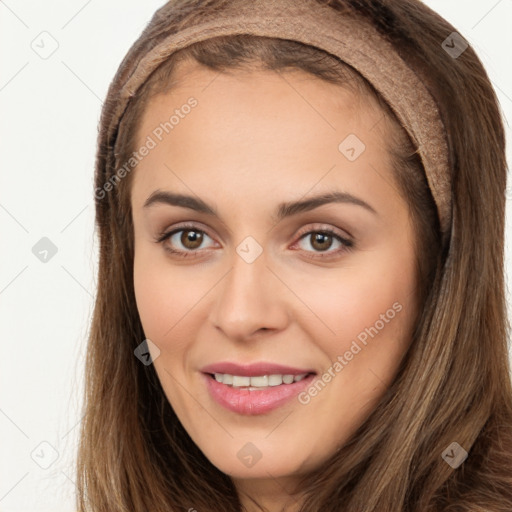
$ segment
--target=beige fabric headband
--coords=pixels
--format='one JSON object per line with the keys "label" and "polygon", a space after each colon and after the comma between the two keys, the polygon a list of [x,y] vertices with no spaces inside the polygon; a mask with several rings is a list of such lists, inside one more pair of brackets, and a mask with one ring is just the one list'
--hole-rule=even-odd
{"label": "beige fabric headband", "polygon": [[[121,89],[115,105],[111,106],[111,116],[106,121],[107,137],[111,144],[114,140],[120,120],[130,98],[134,96],[153,70],[173,53],[193,43],[218,36],[244,34],[289,39],[317,47],[336,56],[353,67],[368,80],[389,104],[417,147],[425,169],[427,179],[437,206],[442,234],[448,233],[451,222],[451,189],[446,136],[436,103],[416,73],[408,67],[391,45],[371,26],[365,22],[339,13],[315,0],[255,0],[251,2],[231,0],[223,3],[209,18],[195,18],[186,27],[163,38],[158,44],[138,58],[136,53],[141,51],[136,43],[124,60],[113,83]],[[172,20],[176,2],[170,2],[162,7],[155,15],[164,20],[168,17]]]}

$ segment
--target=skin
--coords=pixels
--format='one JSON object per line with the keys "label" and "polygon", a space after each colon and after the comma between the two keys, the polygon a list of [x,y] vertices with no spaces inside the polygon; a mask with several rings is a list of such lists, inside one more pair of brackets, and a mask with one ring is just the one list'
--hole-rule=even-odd
{"label": "skin", "polygon": [[[299,476],[323,464],[336,448],[342,446],[369,415],[395,376],[409,345],[416,312],[414,231],[408,208],[395,183],[385,140],[390,126],[373,100],[298,71],[282,73],[260,70],[220,74],[186,61],[178,70],[176,87],[151,99],[139,126],[138,139],[141,146],[149,134],[192,96],[199,102],[138,165],[130,185],[135,242],[134,281],[137,304],[145,334],[161,351],[153,363],[167,397],[188,433],[216,468],[232,477],[247,510],[256,510],[246,495],[254,496],[269,510],[297,510],[298,503],[287,494]],[[403,308],[365,345],[306,406],[295,398],[276,410],[259,416],[243,416],[225,409],[210,398],[199,370],[207,364],[226,360],[240,362],[269,361],[301,368],[314,368],[319,377],[350,349],[352,341],[398,301]],[[274,222],[273,216],[278,204],[334,190],[347,192],[369,204],[377,213],[352,203],[333,203]],[[156,189],[194,195],[217,208],[220,218],[160,202],[144,208],[144,202]],[[158,235],[176,228],[183,222],[191,222],[205,234],[198,248],[179,233],[162,243],[154,242]],[[355,134],[367,147],[356,160],[350,162],[337,147],[350,134]],[[247,263],[235,250],[247,236],[253,237],[264,251],[253,263]],[[261,452],[261,459],[250,468],[241,463],[236,453],[249,441]],[[315,234],[328,227],[355,244],[349,251],[335,237],[315,245]],[[200,255],[196,258],[182,259],[165,251],[166,246]]]}

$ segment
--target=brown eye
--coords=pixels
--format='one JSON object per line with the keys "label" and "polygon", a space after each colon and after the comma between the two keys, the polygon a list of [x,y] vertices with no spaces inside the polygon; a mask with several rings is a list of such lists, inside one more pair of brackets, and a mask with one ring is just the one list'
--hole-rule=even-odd
{"label": "brown eye", "polygon": [[201,246],[203,239],[203,233],[197,230],[193,230],[187,229],[189,230],[182,230],[182,234],[180,238],[180,241],[184,247],[191,250],[196,249]]}
{"label": "brown eye", "polygon": [[301,234],[298,241],[295,245],[301,249],[304,253],[309,254],[307,257],[312,258],[323,258],[338,257],[347,251],[351,251],[354,247],[354,242],[344,237],[336,231],[329,227],[326,228],[312,229]]}
{"label": "brown eye", "polygon": [[[301,236],[299,243],[306,252],[325,252],[332,248],[334,243],[338,243],[338,248],[347,246],[351,243],[333,232],[327,231],[317,231],[311,231]],[[329,252],[335,252],[334,250]]]}
{"label": "brown eye", "polygon": [[319,233],[314,233],[310,235],[311,237],[311,246],[315,249],[319,251],[323,251],[330,248],[332,244],[333,240],[333,236],[327,233],[323,233],[317,232]]}
{"label": "brown eye", "polygon": [[168,232],[160,234],[154,242],[161,243],[166,251],[174,256],[185,258],[192,258],[201,256],[204,251],[209,246],[202,247],[206,239],[213,241],[207,233],[200,229],[192,225],[189,226],[185,225]]}
{"label": "brown eye", "polygon": [[[165,250],[170,254],[177,257],[190,258],[201,257],[209,246],[202,247],[204,242],[208,239],[213,242],[213,239],[204,231],[192,225],[188,226],[182,226],[166,233],[161,234],[155,238],[155,242],[163,244]],[[322,258],[335,257],[341,255],[341,253],[352,250],[354,246],[354,242],[342,236],[330,228],[311,230],[302,234],[296,244],[304,253],[310,253],[310,258]]]}

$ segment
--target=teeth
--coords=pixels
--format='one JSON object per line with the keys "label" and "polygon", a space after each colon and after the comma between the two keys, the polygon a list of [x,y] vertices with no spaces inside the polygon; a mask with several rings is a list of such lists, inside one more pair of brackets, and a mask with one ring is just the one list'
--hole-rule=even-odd
{"label": "teeth", "polygon": [[269,386],[277,386],[282,384],[283,382],[283,376],[281,375],[270,375],[268,378],[269,383],[268,381]]}
{"label": "teeth", "polygon": [[254,376],[247,379],[250,379],[250,385],[254,387],[267,387],[269,383],[269,376],[265,375],[261,376]]}
{"label": "teeth", "polygon": [[250,385],[251,383],[251,378],[246,376],[233,376],[232,378],[233,384],[232,382],[233,387],[245,387]]}
{"label": "teeth", "polygon": [[284,384],[290,384],[294,382],[298,382],[307,376],[307,374],[293,375],[289,374],[285,375],[274,374],[248,377],[249,376],[239,376],[227,374],[215,373],[214,377],[217,382],[239,388],[242,387],[249,387],[249,389],[258,388],[265,388],[277,386]]}

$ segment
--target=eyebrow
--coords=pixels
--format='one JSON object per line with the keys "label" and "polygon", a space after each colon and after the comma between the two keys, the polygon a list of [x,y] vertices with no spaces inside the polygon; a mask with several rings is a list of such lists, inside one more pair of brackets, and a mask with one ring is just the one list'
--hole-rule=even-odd
{"label": "eyebrow", "polygon": [[[337,191],[333,191],[324,193],[302,200],[280,203],[277,208],[273,220],[278,222],[287,217],[312,210],[325,204],[336,203],[340,203],[351,204],[362,207],[376,215],[379,215],[373,207],[363,200],[349,193]],[[220,217],[215,207],[208,204],[200,198],[182,194],[167,192],[169,191],[156,190],[148,197],[143,206],[145,209],[156,204],[163,204],[191,209],[211,216]]]}

